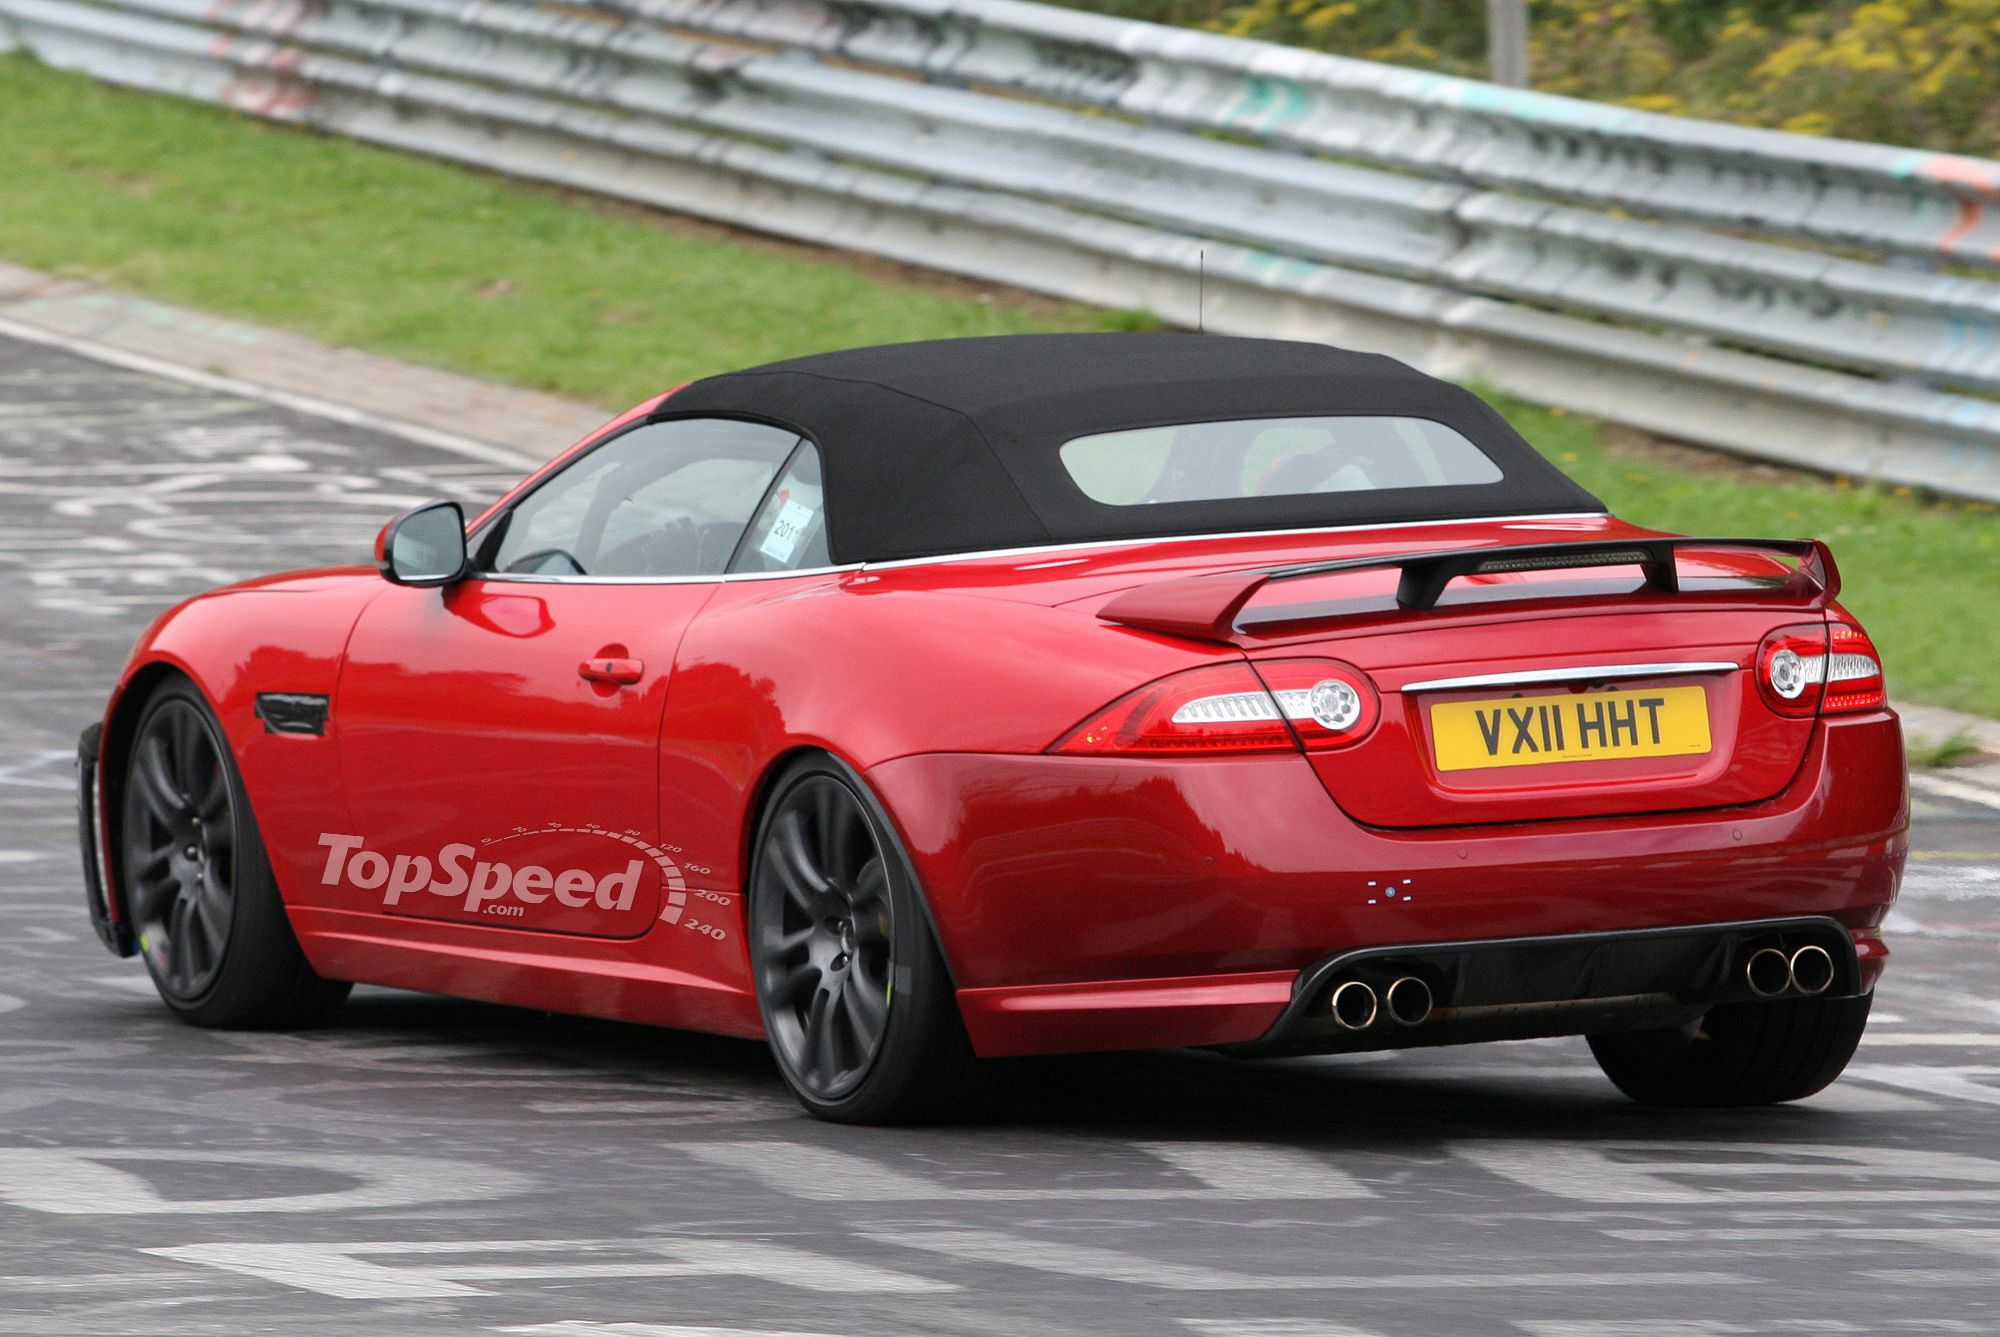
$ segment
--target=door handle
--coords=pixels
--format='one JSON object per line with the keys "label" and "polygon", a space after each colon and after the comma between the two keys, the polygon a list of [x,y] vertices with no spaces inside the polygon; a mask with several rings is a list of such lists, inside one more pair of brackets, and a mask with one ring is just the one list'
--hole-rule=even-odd
{"label": "door handle", "polygon": [[643,661],[632,658],[607,658],[599,657],[585,660],[579,665],[579,674],[583,679],[595,682],[614,684],[635,684],[642,678],[644,671]]}

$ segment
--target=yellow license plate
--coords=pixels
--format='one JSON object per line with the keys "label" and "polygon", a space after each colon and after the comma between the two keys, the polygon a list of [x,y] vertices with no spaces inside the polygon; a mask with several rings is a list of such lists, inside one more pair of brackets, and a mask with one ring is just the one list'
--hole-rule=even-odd
{"label": "yellow license plate", "polygon": [[1434,752],[1439,772],[1571,762],[1704,754],[1712,749],[1705,689],[1698,685],[1646,690],[1575,693],[1434,704],[1430,713]]}

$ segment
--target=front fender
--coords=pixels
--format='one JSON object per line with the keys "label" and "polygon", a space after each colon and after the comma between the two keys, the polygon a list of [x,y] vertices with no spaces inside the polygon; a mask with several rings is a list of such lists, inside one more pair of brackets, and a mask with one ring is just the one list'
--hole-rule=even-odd
{"label": "front fender", "polygon": [[362,609],[386,587],[372,568],[344,568],[269,578],[196,596],[163,614],[141,635],[109,699],[96,743],[96,826],[106,915],[114,926],[126,923],[124,891],[115,861],[126,764],[132,739],[154,684],[176,674],[192,681],[215,712],[240,771],[282,891],[330,813],[345,817],[333,720],[319,733],[278,731],[259,714],[259,694],[332,698],[350,633]]}

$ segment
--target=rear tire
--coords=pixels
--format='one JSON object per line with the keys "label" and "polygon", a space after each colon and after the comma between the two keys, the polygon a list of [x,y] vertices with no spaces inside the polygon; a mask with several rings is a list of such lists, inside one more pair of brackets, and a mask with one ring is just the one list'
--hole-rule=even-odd
{"label": "rear tire", "polygon": [[1589,1045],[1602,1070],[1623,1093],[1637,1102],[1663,1107],[1712,1108],[1774,1104],[1810,1097],[1835,1081],[1850,1060],[1864,1032],[1872,1002],[1872,994],[1851,998],[1799,998],[1723,1004],[1712,1008],[1699,1022],[1681,1028],[1602,1034],[1589,1037]]}
{"label": "rear tire", "polygon": [[311,969],[291,929],[247,796],[224,732],[196,686],[177,676],[161,683],[148,699],[127,751],[118,846],[119,879],[142,958],[164,1003],[181,1019],[197,1026],[231,1029],[285,1028],[323,1021],[338,1008],[352,986],[323,979]]}
{"label": "rear tire", "polygon": [[789,767],[774,784],[759,825],[749,876],[746,921],[760,1011],[779,1070],[800,1104],[815,1117],[842,1123],[907,1124],[959,1118],[973,1111],[983,1091],[984,1068],[974,1056],[956,1004],[955,989],[921,898],[915,871],[880,803],[853,771],[829,756],[812,756]]}

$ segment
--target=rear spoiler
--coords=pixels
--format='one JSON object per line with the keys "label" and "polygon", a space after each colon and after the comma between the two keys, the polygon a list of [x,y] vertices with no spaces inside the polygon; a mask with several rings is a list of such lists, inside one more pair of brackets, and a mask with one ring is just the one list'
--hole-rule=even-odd
{"label": "rear spoiler", "polygon": [[1668,595],[1680,592],[1676,555],[1679,550],[1733,549],[1777,553],[1800,559],[1798,574],[1814,585],[1820,604],[1833,600],[1840,588],[1840,575],[1828,547],[1819,540],[1661,537],[1485,547],[1324,561],[1184,578],[1131,589],[1111,599],[1097,614],[1104,622],[1195,639],[1228,642],[1234,632],[1236,619],[1249,600],[1269,582],[1355,570],[1400,568],[1397,602],[1402,609],[1429,610],[1436,606],[1448,585],[1461,576],[1509,572],[1637,565],[1650,588]]}

